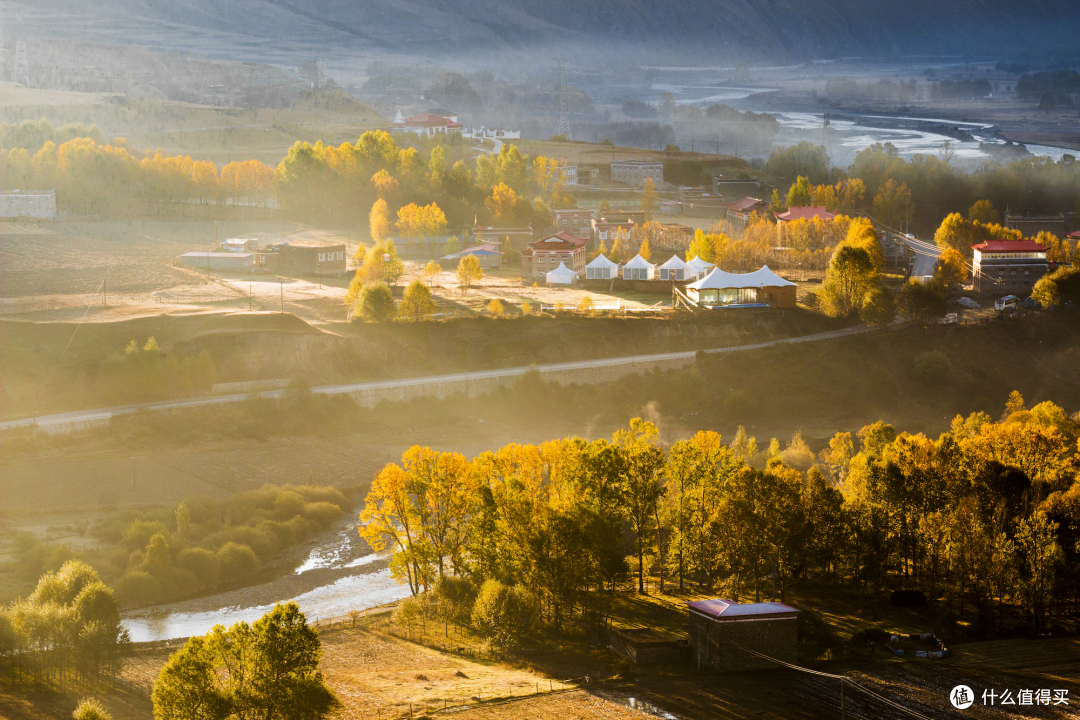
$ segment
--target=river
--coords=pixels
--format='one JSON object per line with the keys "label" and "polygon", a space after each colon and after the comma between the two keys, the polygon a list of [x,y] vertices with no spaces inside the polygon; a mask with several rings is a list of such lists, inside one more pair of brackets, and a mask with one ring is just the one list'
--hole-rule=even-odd
{"label": "river", "polygon": [[295,601],[311,620],[342,615],[391,602],[408,596],[408,585],[400,585],[390,575],[388,553],[374,554],[358,539],[354,524],[344,523],[317,540],[293,571],[284,570],[269,582],[160,606],[156,606],[125,612],[123,622],[134,642],[182,638],[205,634],[217,624],[227,625],[240,621],[254,621],[270,610],[276,602]]}

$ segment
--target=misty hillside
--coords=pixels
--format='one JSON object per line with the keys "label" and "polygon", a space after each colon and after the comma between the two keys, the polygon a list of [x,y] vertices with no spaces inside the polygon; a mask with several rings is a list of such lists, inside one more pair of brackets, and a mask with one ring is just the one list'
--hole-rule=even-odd
{"label": "misty hillside", "polygon": [[994,54],[1016,46],[1041,47],[1072,43],[1080,33],[1080,16],[1074,0],[728,0],[422,0],[42,0],[24,4],[4,3],[7,17],[19,5],[35,35],[76,33],[84,36],[121,34],[140,44],[161,35],[194,39],[206,34],[271,47],[274,40],[305,46],[337,47],[434,56],[471,51],[537,50],[546,53],[566,48],[618,53],[674,47],[701,57],[800,60],[846,56]]}

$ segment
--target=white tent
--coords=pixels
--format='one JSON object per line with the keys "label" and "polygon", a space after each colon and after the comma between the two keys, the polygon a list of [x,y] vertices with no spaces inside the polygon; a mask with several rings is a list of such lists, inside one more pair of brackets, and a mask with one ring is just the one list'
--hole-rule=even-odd
{"label": "white tent", "polygon": [[660,280],[669,280],[680,281],[688,279],[694,274],[687,264],[678,255],[674,255],[659,267],[659,276]]}
{"label": "white tent", "polygon": [[585,266],[586,270],[586,279],[608,280],[616,278],[618,274],[619,268],[618,264],[610,260],[602,254],[600,254]]}
{"label": "white tent", "polygon": [[[717,268],[704,278],[686,286],[687,295],[693,300],[706,304],[716,304],[720,305],[758,303],[763,299],[759,291],[765,288],[777,288],[796,287],[796,284],[779,277],[766,266],[751,273],[739,274],[729,273]],[[790,301],[794,302],[793,294]],[[772,293],[765,293],[766,297]]]}
{"label": "white tent", "polygon": [[655,276],[655,266],[638,254],[631,260],[622,267],[623,279],[628,280],[652,280]]}
{"label": "white tent", "polygon": [[559,266],[546,274],[546,282],[549,284],[572,284],[577,276],[573,271],[566,267],[564,263],[560,262]]}
{"label": "white tent", "polygon": [[707,275],[715,267],[715,264],[709,263],[696,256],[686,263],[689,270],[689,274],[695,278],[700,279]]}

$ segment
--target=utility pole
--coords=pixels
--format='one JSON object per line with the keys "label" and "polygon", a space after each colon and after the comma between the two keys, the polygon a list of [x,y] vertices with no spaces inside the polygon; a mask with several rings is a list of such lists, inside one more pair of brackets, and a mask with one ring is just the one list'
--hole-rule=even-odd
{"label": "utility pole", "polygon": [[279,276],[280,294],[280,313],[283,314],[283,277]]}
{"label": "utility pole", "polygon": [[107,306],[107,277],[103,281],[103,305]]}
{"label": "utility pole", "polygon": [[249,284],[249,312],[253,311],[252,310],[252,286],[253,285]]}

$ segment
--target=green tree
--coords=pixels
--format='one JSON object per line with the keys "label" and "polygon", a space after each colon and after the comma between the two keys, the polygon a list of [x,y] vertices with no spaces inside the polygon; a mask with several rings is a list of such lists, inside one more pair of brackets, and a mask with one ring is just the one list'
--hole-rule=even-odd
{"label": "green tree", "polygon": [[80,700],[75,710],[72,714],[73,720],[112,720],[112,716],[96,698],[85,698]]}
{"label": "green tree", "polygon": [[321,649],[317,633],[307,625],[305,616],[294,603],[278,605],[252,625],[240,622],[227,629],[219,625],[206,637],[191,638],[165,665],[154,684],[153,697],[155,720],[216,720],[232,716],[259,718],[267,720],[322,720],[340,704],[324,682],[318,667]]}
{"label": "green tree", "polygon": [[841,244],[834,253],[826,272],[826,276],[820,292],[827,312],[834,317],[842,317],[859,310],[863,299],[878,280],[878,270],[873,257],[869,251],[861,247]]}
{"label": "green tree", "polygon": [[655,444],[659,433],[654,424],[635,417],[630,423],[629,429],[618,431],[613,438],[613,445],[618,449],[620,458],[619,466],[621,479],[625,487],[625,503],[624,510],[635,539],[635,549],[638,561],[638,593],[644,593],[644,557],[647,549],[651,547],[654,534],[660,530],[657,524],[657,508],[664,494],[662,472],[665,462],[664,454]]}
{"label": "green tree", "polygon": [[383,322],[391,319],[395,312],[395,306],[392,294],[388,285],[379,281],[365,284],[361,292],[358,304],[355,310],[356,314],[370,322]]}
{"label": "green tree", "polygon": [[400,304],[399,311],[403,316],[416,320],[427,315],[433,314],[435,310],[435,305],[432,299],[430,290],[418,277],[407,286]]}
{"label": "green tree", "polygon": [[461,258],[456,273],[460,284],[464,289],[468,289],[483,277],[483,271],[480,265],[479,261],[475,255],[469,254]]}
{"label": "green tree", "polygon": [[889,324],[896,318],[896,299],[894,293],[887,287],[878,285],[867,292],[862,302],[859,312],[860,319],[867,323],[876,327],[883,327]]}
{"label": "green tree", "polygon": [[811,190],[808,178],[804,176],[799,176],[789,189],[787,196],[787,207],[805,207],[811,205]]}
{"label": "green tree", "polygon": [[190,512],[185,502],[182,501],[177,507],[175,511],[175,517],[177,529],[177,537],[181,539],[185,539],[190,527]]}
{"label": "green tree", "polygon": [[888,227],[898,230],[905,229],[914,208],[912,201],[912,195],[906,184],[897,182],[893,179],[889,179],[874,198],[873,205],[873,211],[876,218]]}
{"label": "green tree", "polygon": [[898,305],[902,315],[909,321],[926,323],[934,321],[943,316],[947,309],[943,289],[935,282],[922,283],[912,278],[901,290]]}
{"label": "green tree", "polygon": [[507,586],[496,580],[487,580],[481,587],[472,612],[472,622],[478,633],[495,644],[504,647],[514,647],[533,631],[539,618],[539,604],[535,595],[521,585]]}
{"label": "green tree", "polygon": [[1016,533],[1016,546],[1022,565],[1020,576],[1020,592],[1025,610],[1032,622],[1036,634],[1042,631],[1053,593],[1058,580],[1057,567],[1062,559],[1062,552],[1056,538],[1059,524],[1048,519],[1044,511],[1037,510],[1030,516],[1019,520]]}
{"label": "green tree", "polygon": [[784,180],[795,181],[798,176],[806,176],[810,183],[817,184],[829,181],[829,159],[825,146],[816,146],[811,143],[804,141],[795,145],[780,149],[774,150],[768,161],[766,168],[769,174]]}

